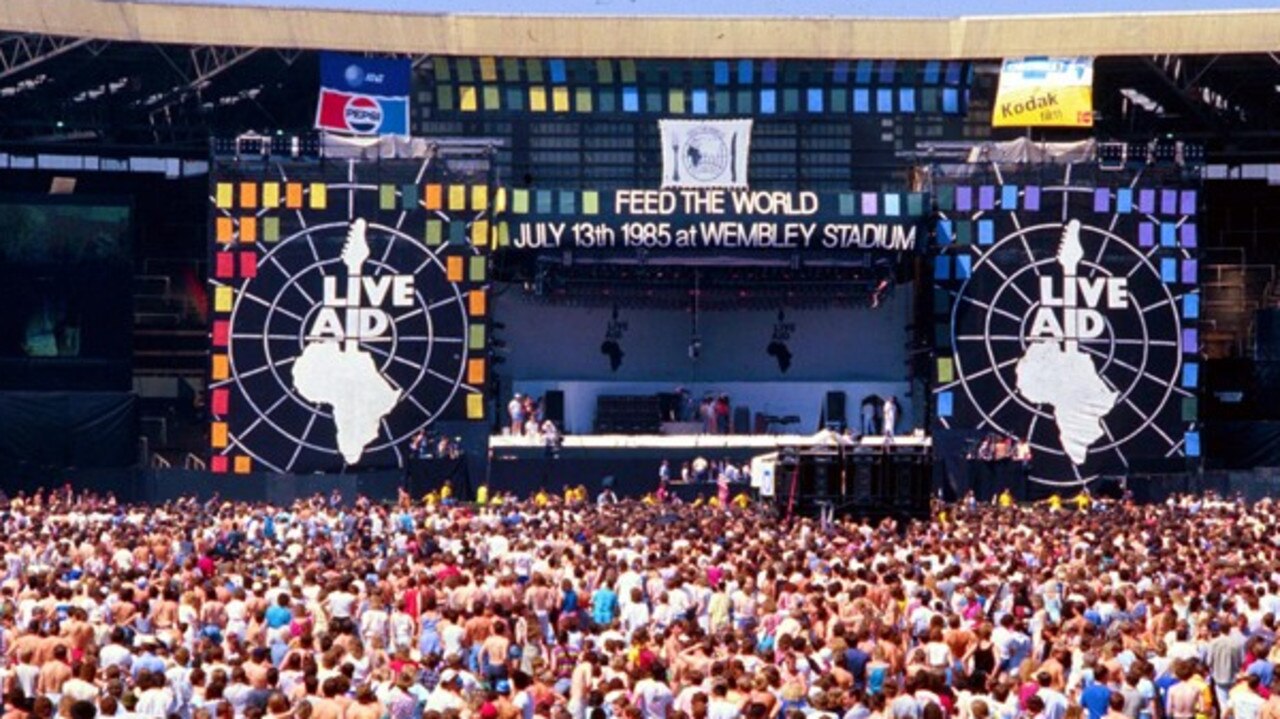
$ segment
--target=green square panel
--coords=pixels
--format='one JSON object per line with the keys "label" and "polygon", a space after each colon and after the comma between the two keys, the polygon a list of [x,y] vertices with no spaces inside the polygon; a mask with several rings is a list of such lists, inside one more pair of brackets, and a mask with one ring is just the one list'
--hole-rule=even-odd
{"label": "green square panel", "polygon": [[628,84],[635,83],[636,79],[636,66],[634,60],[622,60],[620,63],[620,73],[622,82]]}
{"label": "green square panel", "polygon": [[487,257],[483,256],[474,256],[469,259],[468,280],[474,283],[483,283],[487,278]]}
{"label": "green square panel", "polygon": [[581,87],[576,89],[575,96],[575,110],[579,112],[593,112],[593,106],[591,89],[587,87]]}
{"label": "green square panel", "polygon": [[443,240],[443,221],[436,219],[431,219],[426,222],[425,243],[429,246],[439,246]]}
{"label": "green square panel", "polygon": [[506,105],[508,110],[513,111],[524,111],[524,100],[525,94],[520,88],[509,88],[506,92],[507,100]]}
{"label": "green square panel", "polygon": [[848,94],[846,90],[842,88],[835,88],[831,93],[830,107],[828,109],[829,112],[840,113],[844,113],[848,112],[849,108]]}
{"label": "green square panel", "polygon": [[955,196],[955,188],[952,186],[945,185],[939,187],[936,194],[938,209],[944,211],[949,211],[954,208]]}
{"label": "green square panel", "polygon": [[436,97],[436,108],[443,111],[452,111],[454,107],[453,88],[449,86],[442,86],[437,88]]}
{"label": "green square panel", "polygon": [[954,222],[954,227],[956,243],[962,246],[967,246],[972,244],[972,221],[963,220]]}
{"label": "green square panel", "polygon": [[444,57],[436,57],[433,61],[434,76],[437,81],[449,81],[451,78],[450,68],[448,58]]}
{"label": "green square panel", "polygon": [[609,84],[614,82],[613,64],[611,60],[602,59],[597,61],[596,66],[597,82],[604,84]]}
{"label": "green square panel", "polygon": [[473,66],[471,59],[465,58],[458,58],[456,61],[456,70],[458,79],[460,83],[469,83],[474,81]]}
{"label": "green square panel", "polygon": [[783,90],[783,112],[792,113],[798,112],[800,108],[799,97],[799,90],[792,88]]}
{"label": "green square panel", "polygon": [[486,334],[484,324],[472,324],[469,328],[469,350],[482,350],[485,348]]}
{"label": "green square panel", "polygon": [[517,189],[512,191],[512,200],[511,204],[512,212],[516,214],[527,214],[529,211],[529,191],[524,189]]}
{"label": "green square panel", "polygon": [[483,90],[484,110],[499,110],[501,105],[500,100],[501,95],[499,87],[494,86],[486,86]]}
{"label": "green square panel", "polygon": [[924,211],[924,198],[922,193],[911,193],[907,194],[906,212],[909,217],[918,217],[922,215]]}
{"label": "green square panel", "polygon": [[855,196],[851,193],[841,193],[838,200],[839,212],[840,216],[847,216],[855,214]]}
{"label": "green square panel", "polygon": [[396,189],[394,185],[384,184],[379,187],[379,210],[394,210],[396,206]]}
{"label": "green square panel", "polygon": [[744,114],[753,112],[753,92],[749,90],[742,90],[737,93],[737,104],[736,111]]}
{"label": "green square panel", "polygon": [[920,107],[920,112],[928,114],[938,113],[939,109],[939,88],[921,88],[920,93],[921,100]]}
{"label": "green square panel", "polygon": [[511,83],[518,83],[520,79],[519,61],[514,58],[507,58],[502,61],[502,73],[505,81]]}
{"label": "green square panel", "polygon": [[535,59],[525,59],[526,75],[527,81],[532,84],[537,84],[543,82],[543,70],[541,60]]}
{"label": "green square panel", "polygon": [[733,112],[731,104],[731,94],[727,91],[717,91],[714,95],[714,112],[717,114],[728,114]]}
{"label": "green square panel", "polygon": [[279,240],[280,230],[280,218],[275,216],[267,216],[262,219],[263,233],[263,242],[272,243]]}
{"label": "green square panel", "polygon": [[1181,408],[1182,412],[1182,421],[1187,422],[1198,421],[1198,397],[1193,396],[1182,398]]}

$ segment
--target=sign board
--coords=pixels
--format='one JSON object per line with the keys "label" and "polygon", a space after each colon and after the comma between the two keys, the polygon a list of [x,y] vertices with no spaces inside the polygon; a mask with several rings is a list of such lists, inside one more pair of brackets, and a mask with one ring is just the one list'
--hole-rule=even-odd
{"label": "sign board", "polygon": [[410,62],[406,60],[375,58],[327,52],[321,54],[320,63],[321,85],[314,128],[363,136],[395,135],[409,136],[409,122]]}
{"label": "sign board", "polygon": [[1089,57],[1060,58],[1048,57],[1005,58],[1002,65],[997,95],[992,116],[992,127],[1093,127],[1092,89],[1093,79],[1093,59]]}

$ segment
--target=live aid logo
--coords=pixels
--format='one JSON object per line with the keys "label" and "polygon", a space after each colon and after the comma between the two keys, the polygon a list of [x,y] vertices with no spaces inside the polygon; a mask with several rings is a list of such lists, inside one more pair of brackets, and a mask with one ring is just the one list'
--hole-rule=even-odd
{"label": "live aid logo", "polygon": [[1094,339],[1102,335],[1105,325],[1100,307],[1110,310],[1127,308],[1129,304],[1127,279],[1122,277],[1099,277],[1093,278],[1067,275],[1061,279],[1061,292],[1055,286],[1060,280],[1050,276],[1039,277],[1040,305],[1035,314],[1029,333],[1029,339],[1038,340],[1051,339],[1057,341],[1086,339]]}

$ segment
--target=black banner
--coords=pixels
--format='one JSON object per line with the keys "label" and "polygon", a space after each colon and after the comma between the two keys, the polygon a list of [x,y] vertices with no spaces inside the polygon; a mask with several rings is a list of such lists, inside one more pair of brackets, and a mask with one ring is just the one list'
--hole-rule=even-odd
{"label": "black banner", "polygon": [[1197,257],[1196,190],[1120,184],[1112,187],[1072,184],[1070,174],[1059,183],[1019,184],[1016,175],[1004,173],[1002,184],[943,187],[937,195],[942,210],[937,230],[941,246],[934,260],[936,326],[936,432],[965,431],[975,438],[966,449],[973,461],[1014,462],[1021,442],[1030,450],[1029,481],[1072,488],[1101,475],[1126,473],[1132,465],[1148,461],[1199,457],[1200,439],[1196,428],[1199,373],[1197,324],[1200,310]]}

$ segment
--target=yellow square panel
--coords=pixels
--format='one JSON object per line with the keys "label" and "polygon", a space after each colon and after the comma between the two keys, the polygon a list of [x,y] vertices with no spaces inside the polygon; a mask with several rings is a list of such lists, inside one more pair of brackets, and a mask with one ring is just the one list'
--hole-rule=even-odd
{"label": "yellow square panel", "polygon": [[477,220],[472,223],[471,230],[471,241],[474,247],[484,247],[488,245],[489,237],[488,233],[489,227],[488,221],[482,220]]}
{"label": "yellow square panel", "polygon": [[459,90],[460,95],[459,104],[460,110],[471,112],[477,110],[477,94],[475,86],[461,86]]}
{"label": "yellow square panel", "polygon": [[268,182],[262,184],[262,203],[264,208],[273,209],[279,207],[281,198],[280,187],[280,183],[276,182]]}
{"label": "yellow square panel", "polygon": [[466,396],[466,411],[467,419],[475,420],[476,419],[483,419],[484,415],[484,403],[482,394],[471,393]]}
{"label": "yellow square panel", "polygon": [[553,90],[553,110],[556,112],[568,112],[570,108],[569,105],[569,93],[568,88],[562,87],[555,87]]}
{"label": "yellow square panel", "polygon": [[218,208],[225,209],[231,208],[233,204],[233,185],[230,183],[217,183],[215,194],[215,203]]}
{"label": "yellow square panel", "polygon": [[487,209],[488,205],[488,187],[485,185],[475,185],[471,187],[471,209],[479,211]]}
{"label": "yellow square panel", "polygon": [[233,307],[234,293],[232,287],[223,286],[215,287],[214,298],[214,311],[221,313],[231,312]]}
{"label": "yellow square panel", "polygon": [[466,186],[462,185],[450,185],[448,191],[448,210],[453,211],[462,210],[466,210]]}
{"label": "yellow square panel", "polygon": [[327,208],[327,187],[325,183],[310,183],[309,203],[310,209],[322,210]]}
{"label": "yellow square panel", "polygon": [[545,112],[547,109],[547,100],[545,88],[538,87],[530,88],[530,99],[529,106],[531,111],[536,112]]}

